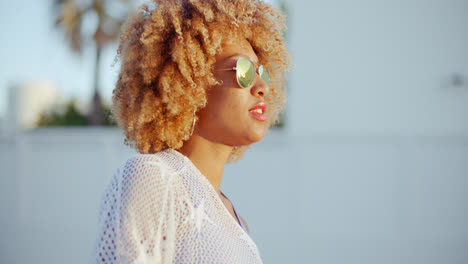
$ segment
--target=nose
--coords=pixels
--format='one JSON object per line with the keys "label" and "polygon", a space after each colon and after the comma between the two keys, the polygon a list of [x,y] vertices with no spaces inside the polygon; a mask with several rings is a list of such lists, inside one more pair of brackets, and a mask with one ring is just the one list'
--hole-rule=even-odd
{"label": "nose", "polygon": [[270,90],[269,86],[266,83],[257,73],[255,79],[254,84],[251,89],[251,92],[253,96],[258,96],[266,98]]}

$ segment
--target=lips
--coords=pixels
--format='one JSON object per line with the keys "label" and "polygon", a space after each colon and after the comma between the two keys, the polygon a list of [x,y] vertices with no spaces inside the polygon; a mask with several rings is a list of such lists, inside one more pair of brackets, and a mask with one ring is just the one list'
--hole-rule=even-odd
{"label": "lips", "polygon": [[267,105],[264,101],[257,103],[255,106],[248,110],[251,115],[256,119],[260,121],[266,121],[266,119],[267,119],[265,114],[266,112]]}

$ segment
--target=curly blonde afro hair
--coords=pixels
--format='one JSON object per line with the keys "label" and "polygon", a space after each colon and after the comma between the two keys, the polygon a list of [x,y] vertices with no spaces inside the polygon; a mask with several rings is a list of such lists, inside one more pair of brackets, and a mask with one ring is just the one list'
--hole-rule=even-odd
{"label": "curly blonde afro hair", "polygon": [[[179,149],[190,136],[195,112],[206,105],[207,90],[218,83],[213,74],[213,66],[215,62],[215,55],[222,53],[224,43],[241,37],[247,39],[253,48],[261,64],[266,66],[270,74],[270,93],[266,100],[269,105],[268,127],[276,122],[285,102],[284,88],[285,84],[285,72],[289,67],[289,55],[286,49],[283,34],[286,28],[282,14],[269,4],[256,0],[157,0],[152,1],[153,8],[146,4],[141,6],[137,11],[129,15],[123,27],[116,58],[121,60],[120,74],[112,98],[113,102],[112,111],[113,116],[125,134],[125,144],[135,148],[141,153],[154,153],[168,148]],[[230,162],[240,159],[247,146],[235,146],[228,160]]]}

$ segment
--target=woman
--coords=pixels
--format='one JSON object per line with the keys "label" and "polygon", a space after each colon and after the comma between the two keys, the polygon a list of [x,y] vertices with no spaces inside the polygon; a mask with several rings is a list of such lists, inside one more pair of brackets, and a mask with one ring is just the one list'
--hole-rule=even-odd
{"label": "woman", "polygon": [[262,139],[270,125],[276,121],[283,106],[284,73],[288,66],[288,56],[283,39],[284,24],[281,15],[268,4],[260,1],[170,0],[157,2],[152,9],[146,5],[126,20],[118,53],[122,62],[119,79],[113,94],[113,114],[126,137],[126,143],[140,152],[127,160],[114,176],[103,197],[99,219],[100,228],[95,249],[91,259],[91,263],[262,263],[257,247],[248,235],[248,226],[236,212],[229,200],[219,189],[225,164],[239,159],[249,145]]}

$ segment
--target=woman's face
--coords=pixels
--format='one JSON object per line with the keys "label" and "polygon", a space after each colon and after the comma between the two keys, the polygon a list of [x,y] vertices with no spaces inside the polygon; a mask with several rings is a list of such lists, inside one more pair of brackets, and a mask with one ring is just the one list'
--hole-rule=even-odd
{"label": "woman's face", "polygon": [[247,40],[243,39],[223,46],[223,52],[216,57],[216,62],[214,66],[214,75],[221,84],[212,87],[208,90],[206,107],[201,110],[197,113],[199,120],[196,125],[195,133],[213,142],[219,143],[230,146],[237,146],[248,145],[258,141],[263,138],[267,128],[265,117],[268,110],[268,105],[265,110],[262,114],[250,111],[255,107],[263,104],[266,105],[265,98],[269,92],[269,88],[257,73],[253,84],[251,88],[243,88],[238,85],[236,78],[236,71],[232,70],[227,70],[217,71],[221,69],[227,69],[235,67],[238,58],[245,58],[253,62],[258,64],[258,58]]}

